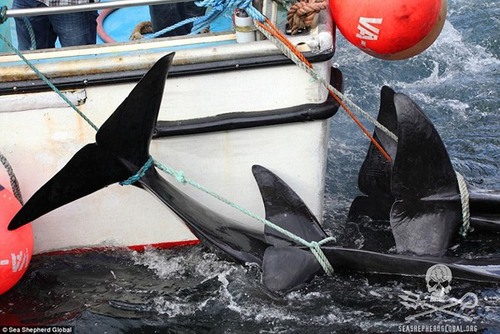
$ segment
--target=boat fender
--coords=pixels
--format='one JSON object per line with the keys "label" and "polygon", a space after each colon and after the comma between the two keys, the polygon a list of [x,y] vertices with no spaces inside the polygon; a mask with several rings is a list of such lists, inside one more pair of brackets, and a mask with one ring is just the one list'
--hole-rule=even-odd
{"label": "boat fender", "polygon": [[245,43],[252,42],[256,40],[256,35],[255,33],[256,29],[253,22],[253,18],[248,15],[245,11],[241,9],[237,9],[234,14],[233,20],[237,43]]}
{"label": "boat fender", "polygon": [[33,234],[31,224],[28,224],[13,231],[8,231],[8,225],[16,213],[20,210],[21,206],[19,202],[11,192],[0,185],[0,295],[6,292],[14,286],[21,278],[26,271],[31,260],[33,249]]}
{"label": "boat fender", "polygon": [[331,15],[338,29],[347,40],[363,51],[375,57],[387,60],[398,60],[410,58],[422,52],[432,45],[439,35],[444,25],[447,9],[447,0],[386,0],[382,1],[376,0],[329,0]]}

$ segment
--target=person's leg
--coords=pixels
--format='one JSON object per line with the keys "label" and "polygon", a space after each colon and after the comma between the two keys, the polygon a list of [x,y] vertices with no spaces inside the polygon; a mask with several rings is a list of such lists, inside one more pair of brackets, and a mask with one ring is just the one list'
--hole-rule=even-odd
{"label": "person's leg", "polygon": [[85,45],[96,44],[97,18],[97,11],[92,11],[90,12],[71,13],[52,15],[49,18],[55,32],[58,37],[62,47],[68,46]]}
{"label": "person's leg", "polygon": [[[167,27],[169,27],[191,17],[196,17],[204,15],[205,8],[196,6],[193,2],[185,2],[179,3],[157,5],[153,5],[149,7],[152,25],[155,33]],[[185,35],[190,33],[192,28],[192,24],[188,24],[164,34],[160,37],[171,36]]]}
{"label": "person's leg", "polygon": [[[33,16],[28,18],[29,21],[35,35],[36,45],[37,49],[41,49],[54,47],[55,43],[55,36],[47,16]],[[29,31],[23,18],[15,18],[17,39],[18,41],[18,48],[21,50],[29,50],[31,47],[31,39]],[[13,4],[13,8],[18,9],[25,8],[46,7],[45,5],[35,0],[14,0]]]}

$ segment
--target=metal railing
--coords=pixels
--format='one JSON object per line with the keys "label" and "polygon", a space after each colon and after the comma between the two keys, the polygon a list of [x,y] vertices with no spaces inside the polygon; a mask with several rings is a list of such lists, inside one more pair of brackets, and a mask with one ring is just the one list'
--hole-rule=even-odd
{"label": "metal railing", "polygon": [[122,0],[118,1],[114,1],[100,2],[77,5],[47,7],[15,9],[8,9],[4,15],[8,18],[20,17],[27,16],[34,16],[58,14],[80,12],[99,10],[103,9],[120,8],[138,6],[155,5],[167,3],[172,3],[192,1],[193,0]]}

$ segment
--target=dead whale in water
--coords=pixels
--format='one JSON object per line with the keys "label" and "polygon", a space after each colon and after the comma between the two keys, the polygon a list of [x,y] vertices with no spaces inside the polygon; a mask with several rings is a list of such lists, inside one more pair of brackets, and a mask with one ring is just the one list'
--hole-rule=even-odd
{"label": "dead whale in water", "polygon": [[[350,220],[362,216],[368,216],[376,220],[389,220],[398,251],[413,253],[419,255],[443,255],[457,237],[462,226],[462,212],[461,195],[456,174],[446,149],[438,133],[429,119],[410,98],[402,94],[397,94],[390,88],[384,87],[381,92],[381,101],[378,121],[398,137],[397,143],[391,136],[377,128],[374,133],[374,137],[386,150],[393,159],[389,162],[370,144],[367,155],[360,170],[358,180],[359,188],[365,195],[357,197],[352,203],[349,214]],[[479,189],[465,182],[468,192],[471,227],[500,232],[500,191]]]}

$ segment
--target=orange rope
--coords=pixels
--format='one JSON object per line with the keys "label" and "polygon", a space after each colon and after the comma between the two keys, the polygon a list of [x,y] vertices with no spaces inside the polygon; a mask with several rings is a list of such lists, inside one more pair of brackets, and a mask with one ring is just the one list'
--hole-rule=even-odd
{"label": "orange rope", "polygon": [[[278,30],[276,26],[267,18],[266,19],[265,24],[261,22],[256,21],[259,26],[260,27],[272,35],[287,46],[305,65],[311,69],[313,69],[312,65],[307,59],[289,40],[282,32]],[[362,124],[357,117],[353,114],[345,103],[329,88],[328,89],[329,93],[345,111],[358,126],[382,155],[388,160],[386,161],[391,161],[392,159],[386,151],[373,137],[369,132]]]}

